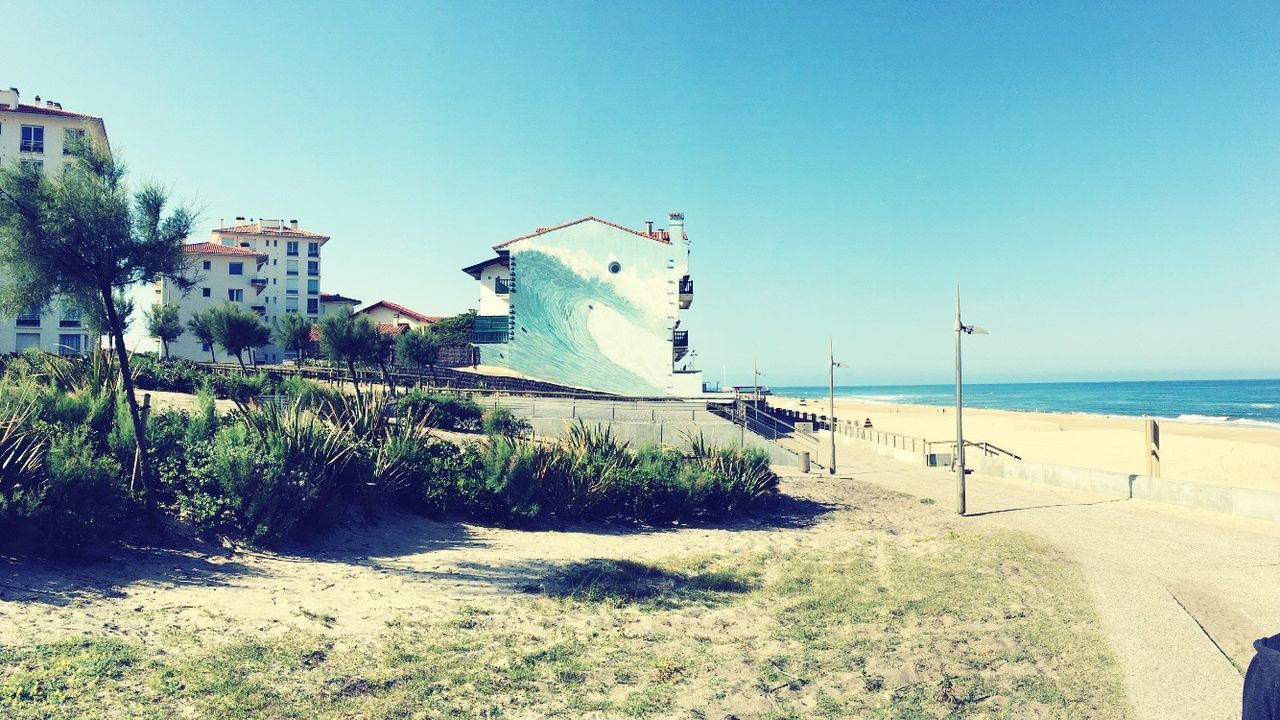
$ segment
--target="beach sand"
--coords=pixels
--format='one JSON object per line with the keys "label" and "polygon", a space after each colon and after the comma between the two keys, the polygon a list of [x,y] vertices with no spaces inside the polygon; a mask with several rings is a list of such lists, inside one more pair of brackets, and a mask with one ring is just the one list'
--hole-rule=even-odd
{"label": "beach sand", "polygon": [[[1145,428],[1140,418],[976,409],[964,409],[965,438],[972,442],[988,442],[1030,461],[1128,473],[1145,474]],[[1280,492],[1280,430],[1166,421],[1161,421],[1162,476],[1175,479],[1276,491]],[[876,429],[937,441],[955,440],[955,408],[858,402],[836,399],[836,418],[870,418]],[[770,405],[826,415],[827,401],[810,399],[804,407],[795,399],[772,395]]]}

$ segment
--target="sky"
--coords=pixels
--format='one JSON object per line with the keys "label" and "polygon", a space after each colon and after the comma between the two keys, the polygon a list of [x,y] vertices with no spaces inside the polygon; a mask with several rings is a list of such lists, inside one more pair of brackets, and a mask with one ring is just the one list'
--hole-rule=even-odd
{"label": "sky", "polygon": [[434,316],[475,308],[479,291],[459,269],[489,256],[491,244],[590,214],[635,228],[685,211],[696,300],[682,323],[708,380],[747,383],[756,364],[773,385],[825,383],[828,339],[845,365],[836,380],[844,385],[949,382],[953,372],[953,292],[960,283],[965,319],[992,331],[965,343],[966,380],[979,382],[1280,377],[1280,42],[1280,4],[1156,2],[526,3],[73,3],[0,3],[0,26],[20,15],[29,32],[9,33],[0,48],[0,84],[104,118],[113,149],[129,162],[132,182],[157,181],[202,215],[193,242],[236,216],[299,219],[301,228],[327,233],[322,288],[369,301],[385,298]]}

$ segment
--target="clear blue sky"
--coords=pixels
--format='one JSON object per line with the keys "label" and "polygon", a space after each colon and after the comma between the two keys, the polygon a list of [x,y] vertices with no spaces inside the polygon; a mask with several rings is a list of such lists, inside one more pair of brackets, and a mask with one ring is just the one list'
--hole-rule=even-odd
{"label": "clear blue sky", "polygon": [[334,237],[326,249],[324,288],[368,300],[384,297],[434,315],[475,307],[475,284],[458,269],[485,257],[490,244],[589,213],[634,227],[685,210],[697,295],[685,325],[709,379],[747,380],[755,356],[772,384],[825,382],[826,341],[834,335],[845,384],[946,382],[951,374],[951,292],[962,281],[967,318],[993,330],[968,344],[967,376],[976,381],[1265,377],[1280,376],[1280,42],[1280,7],[1273,3],[669,3],[124,3],[40,2],[21,6],[23,32],[9,32],[0,50],[1,84],[104,117],[112,142],[140,179],[160,180],[203,212],[197,239],[236,215],[289,218]]}

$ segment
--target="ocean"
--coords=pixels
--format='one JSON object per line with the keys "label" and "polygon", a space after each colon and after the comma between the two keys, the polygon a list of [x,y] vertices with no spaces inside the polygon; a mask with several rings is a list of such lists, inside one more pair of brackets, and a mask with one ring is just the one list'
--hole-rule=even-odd
{"label": "ocean", "polygon": [[[1165,381],[965,384],[965,407],[1010,410],[1140,417],[1147,416],[1189,422],[1280,428],[1280,380],[1209,380],[1205,381]],[[869,402],[947,406],[954,406],[954,385],[888,385],[884,386],[836,386],[836,398]],[[829,392],[827,386],[772,387],[774,394],[810,398],[825,398]]]}

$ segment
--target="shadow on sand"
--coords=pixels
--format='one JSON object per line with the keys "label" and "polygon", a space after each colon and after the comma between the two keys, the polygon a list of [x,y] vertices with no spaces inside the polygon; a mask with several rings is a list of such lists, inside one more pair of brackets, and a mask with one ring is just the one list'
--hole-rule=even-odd
{"label": "shadow on sand", "polygon": [[[363,567],[417,581],[431,581],[460,586],[485,585],[491,590],[526,591],[530,582],[562,568],[561,564],[536,560],[504,564],[462,561],[433,564],[418,557],[411,563],[400,563],[399,559],[458,549],[484,549],[489,543],[484,526],[452,520],[436,520],[400,512],[366,523],[356,521],[313,541],[294,543],[270,552],[243,547],[231,551],[219,546],[185,539],[180,547],[128,546],[114,548],[110,557],[70,561],[21,556],[0,556],[0,601],[28,602],[64,606],[79,602],[128,597],[130,586],[164,587],[191,586],[214,587],[231,585],[245,578],[270,575],[270,563],[334,563]],[[730,519],[652,526],[621,522],[546,522],[513,528],[529,534],[555,532],[607,536],[643,536],[692,529],[747,531],[807,528],[839,506],[784,494],[765,507]]]}

